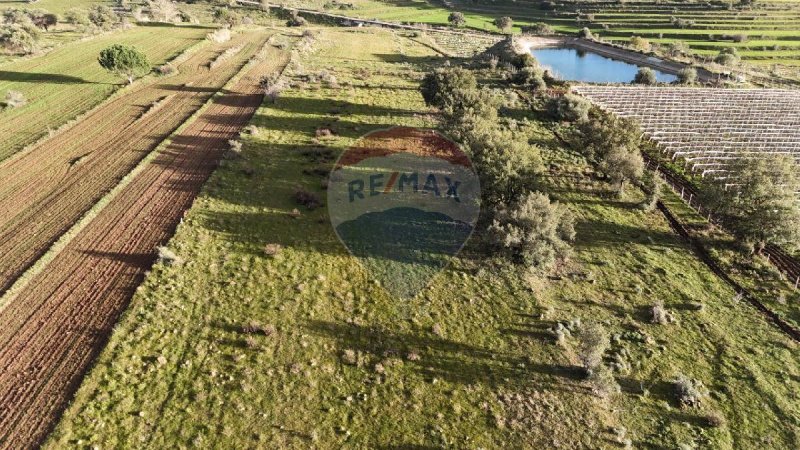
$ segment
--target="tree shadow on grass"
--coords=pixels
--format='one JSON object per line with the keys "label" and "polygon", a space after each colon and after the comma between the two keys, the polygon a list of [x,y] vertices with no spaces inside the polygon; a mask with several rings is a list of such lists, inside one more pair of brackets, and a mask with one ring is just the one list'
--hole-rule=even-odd
{"label": "tree shadow on grass", "polygon": [[420,356],[417,361],[407,357],[404,365],[409,365],[420,375],[428,379],[441,379],[452,383],[470,385],[478,383],[492,387],[529,385],[535,383],[536,387],[565,392],[590,392],[580,381],[584,375],[574,367],[533,362],[526,358],[511,354],[430,335],[430,333],[420,330],[413,332],[398,332],[379,327],[372,327],[324,321],[311,321],[307,326],[311,333],[322,337],[337,340],[339,349],[351,349],[380,359],[388,356],[403,357],[412,352]]}
{"label": "tree shadow on grass", "polygon": [[65,84],[103,84],[96,82],[90,81],[77,77],[67,75],[59,74],[28,72],[17,72],[4,70],[0,70],[0,81],[6,81],[22,83],[42,83]]}
{"label": "tree shadow on grass", "polygon": [[658,232],[647,228],[624,225],[615,222],[589,219],[579,221],[576,225],[577,239],[575,245],[576,249],[611,248],[615,245],[621,245],[629,243],[642,243],[659,247],[672,248],[678,248],[683,247],[683,243],[679,240],[677,235],[667,232]]}

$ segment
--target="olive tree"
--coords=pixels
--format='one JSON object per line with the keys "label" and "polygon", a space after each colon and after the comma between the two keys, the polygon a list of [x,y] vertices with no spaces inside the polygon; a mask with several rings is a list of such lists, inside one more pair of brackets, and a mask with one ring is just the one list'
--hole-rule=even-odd
{"label": "olive tree", "polygon": [[498,208],[493,222],[489,229],[493,242],[502,250],[510,253],[513,258],[527,265],[544,269],[568,254],[570,246],[569,242],[575,239],[574,216],[567,207],[556,202],[552,203],[545,194],[538,192],[530,192],[507,206],[503,205]]}
{"label": "olive tree", "polygon": [[587,119],[592,104],[586,99],[574,94],[564,94],[566,95],[554,97],[550,99],[547,106],[550,113],[557,120],[573,122],[580,122]]}
{"label": "olive tree", "polygon": [[797,247],[800,242],[800,204],[796,193],[800,190],[800,168],[792,157],[787,155],[760,155],[756,157],[743,157],[733,162],[724,176],[706,177],[703,189],[704,204],[711,208],[712,214],[720,218],[729,230],[750,247],[759,253],[768,243],[789,247]]}
{"label": "olive tree", "polygon": [[144,75],[151,69],[146,55],[134,47],[121,44],[115,44],[101,51],[98,60],[100,66],[109,71],[127,78],[129,84],[133,82],[134,77]]}

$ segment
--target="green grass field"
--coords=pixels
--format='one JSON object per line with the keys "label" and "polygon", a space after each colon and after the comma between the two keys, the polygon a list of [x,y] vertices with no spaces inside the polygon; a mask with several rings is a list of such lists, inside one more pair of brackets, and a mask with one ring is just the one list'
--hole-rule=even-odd
{"label": "green grass field", "polygon": [[0,65],[0,95],[4,98],[8,90],[20,91],[28,101],[26,105],[11,109],[0,110],[0,159],[4,159],[28,144],[47,134],[49,129],[55,129],[96,105],[122,86],[123,79],[104,70],[97,62],[97,56],[103,48],[116,43],[123,43],[135,46],[144,52],[154,67],[174,58],[192,45],[204,39],[210,28],[198,26],[170,26],[146,25],[127,30],[114,32],[63,45],[47,54]]}
{"label": "green grass field", "polygon": [[[531,114],[525,128],[542,150],[549,170],[542,181],[550,195],[568,205],[578,218],[578,237],[571,261],[553,277],[539,276],[485,255],[474,242],[415,299],[403,302],[389,295],[338,242],[323,207],[294,217],[292,194],[299,185],[324,197],[321,185],[334,156],[368,131],[395,125],[435,127],[437,118],[423,103],[417,89],[421,73],[444,61],[410,34],[382,30],[322,29],[311,52],[298,55],[289,74],[291,85],[274,104],[266,102],[252,121],[260,133],[246,138],[242,159],[227,162],[216,171],[168,246],[187,261],[182,265],[156,265],[140,288],[105,349],[45,447],[236,448],[622,448],[629,438],[633,448],[797,448],[800,444],[800,367],[796,345],[748,306],[734,300],[734,292],[711,273],[658,214],[637,208],[642,195],[632,190],[621,200],[610,194],[608,185],[587,176],[587,163],[555,139],[547,124]],[[621,392],[608,397],[596,396],[578,373],[574,339],[558,346],[550,328],[579,320],[599,322],[613,335],[606,361],[618,363]],[[712,393],[698,409],[679,408],[671,382],[680,373],[702,380]],[[650,324],[649,309],[661,300],[677,320],[667,325]],[[244,333],[242,327],[253,320],[274,331],[269,335]],[[303,81],[323,70],[337,79],[335,84]],[[715,428],[705,419],[712,411],[723,415],[726,423]],[[331,128],[335,136],[321,141],[314,136],[318,128]],[[283,250],[273,257],[264,253],[266,244],[280,244]]]}

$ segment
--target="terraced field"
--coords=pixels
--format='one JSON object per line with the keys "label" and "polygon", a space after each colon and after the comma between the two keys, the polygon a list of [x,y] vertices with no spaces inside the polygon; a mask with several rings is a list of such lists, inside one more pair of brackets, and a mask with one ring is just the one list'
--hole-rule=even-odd
{"label": "terraced field", "polygon": [[[449,11],[464,11],[467,26],[488,31],[498,31],[492,23],[493,18],[507,15],[514,18],[516,27],[537,22],[548,23],[558,32],[573,33],[586,26],[603,39],[627,42],[631,36],[644,36],[654,43],[665,44],[677,41],[685,42],[694,54],[705,56],[715,55],[722,47],[738,47],[743,59],[754,64],[794,66],[800,65],[800,6],[797,2],[781,1],[756,2],[752,8],[707,3],[639,1],[614,2],[610,1],[596,2],[576,1],[556,2],[554,8],[533,0],[505,1],[465,1],[407,0],[389,3],[372,0],[353,0],[354,9],[333,12],[361,17],[413,23],[446,24]],[[291,4],[322,8],[327,2],[312,0],[299,0]],[[676,25],[677,19],[694,22],[688,27]],[[743,42],[733,42],[737,34],[747,37]]]}
{"label": "terraced field", "polygon": [[[263,44],[267,37],[264,33],[242,32],[226,43],[204,46],[177,67],[177,75],[140,84],[94,110],[73,127],[0,164],[0,254],[5,255],[0,262],[0,291],[4,291],[62,234],[67,230],[146,155],[199,108],[247,62]],[[208,65],[227,49],[239,49],[233,56],[211,69]],[[147,113],[154,103],[159,103],[158,112]]]}
{"label": "terraced field", "polygon": [[43,56],[25,59],[0,65],[0,96],[4,97],[7,90],[21,91],[28,103],[21,107],[0,111],[0,160],[5,159],[27,145],[47,135],[49,130],[53,130],[97,105],[121,87],[122,80],[101,68],[96,60],[100,50],[114,43],[121,43],[135,46],[145,53],[153,66],[160,65],[180,54],[192,45],[202,41],[211,28],[196,26],[173,26],[143,25],[130,30],[119,31],[78,42],[67,44]]}

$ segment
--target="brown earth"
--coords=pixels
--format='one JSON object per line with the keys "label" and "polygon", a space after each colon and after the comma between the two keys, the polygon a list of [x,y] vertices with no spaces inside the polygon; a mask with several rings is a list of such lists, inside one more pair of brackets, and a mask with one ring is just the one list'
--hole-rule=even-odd
{"label": "brown earth", "polygon": [[5,325],[0,331],[0,448],[26,448],[41,443],[55,423],[75,391],[83,375],[101,349],[136,288],[156,257],[154,249],[168,239],[222,155],[229,139],[235,138],[260,105],[263,97],[257,85],[261,75],[283,69],[288,62],[287,53],[269,47],[267,58],[251,67],[230,91],[217,99],[180,133],[52,260],[45,270],[34,277],[0,314],[0,322]]}
{"label": "brown earth", "polygon": [[[4,291],[68,229],[166,137],[195,112],[240,69],[264,43],[269,36],[265,33],[245,32],[236,35],[227,43],[206,45],[178,66],[179,74],[140,85],[98,107],[73,127],[12,158],[0,163],[0,256],[0,294]],[[209,70],[209,63],[227,48],[241,47],[241,51]],[[164,99],[164,105],[157,111],[144,115],[153,103]]]}

